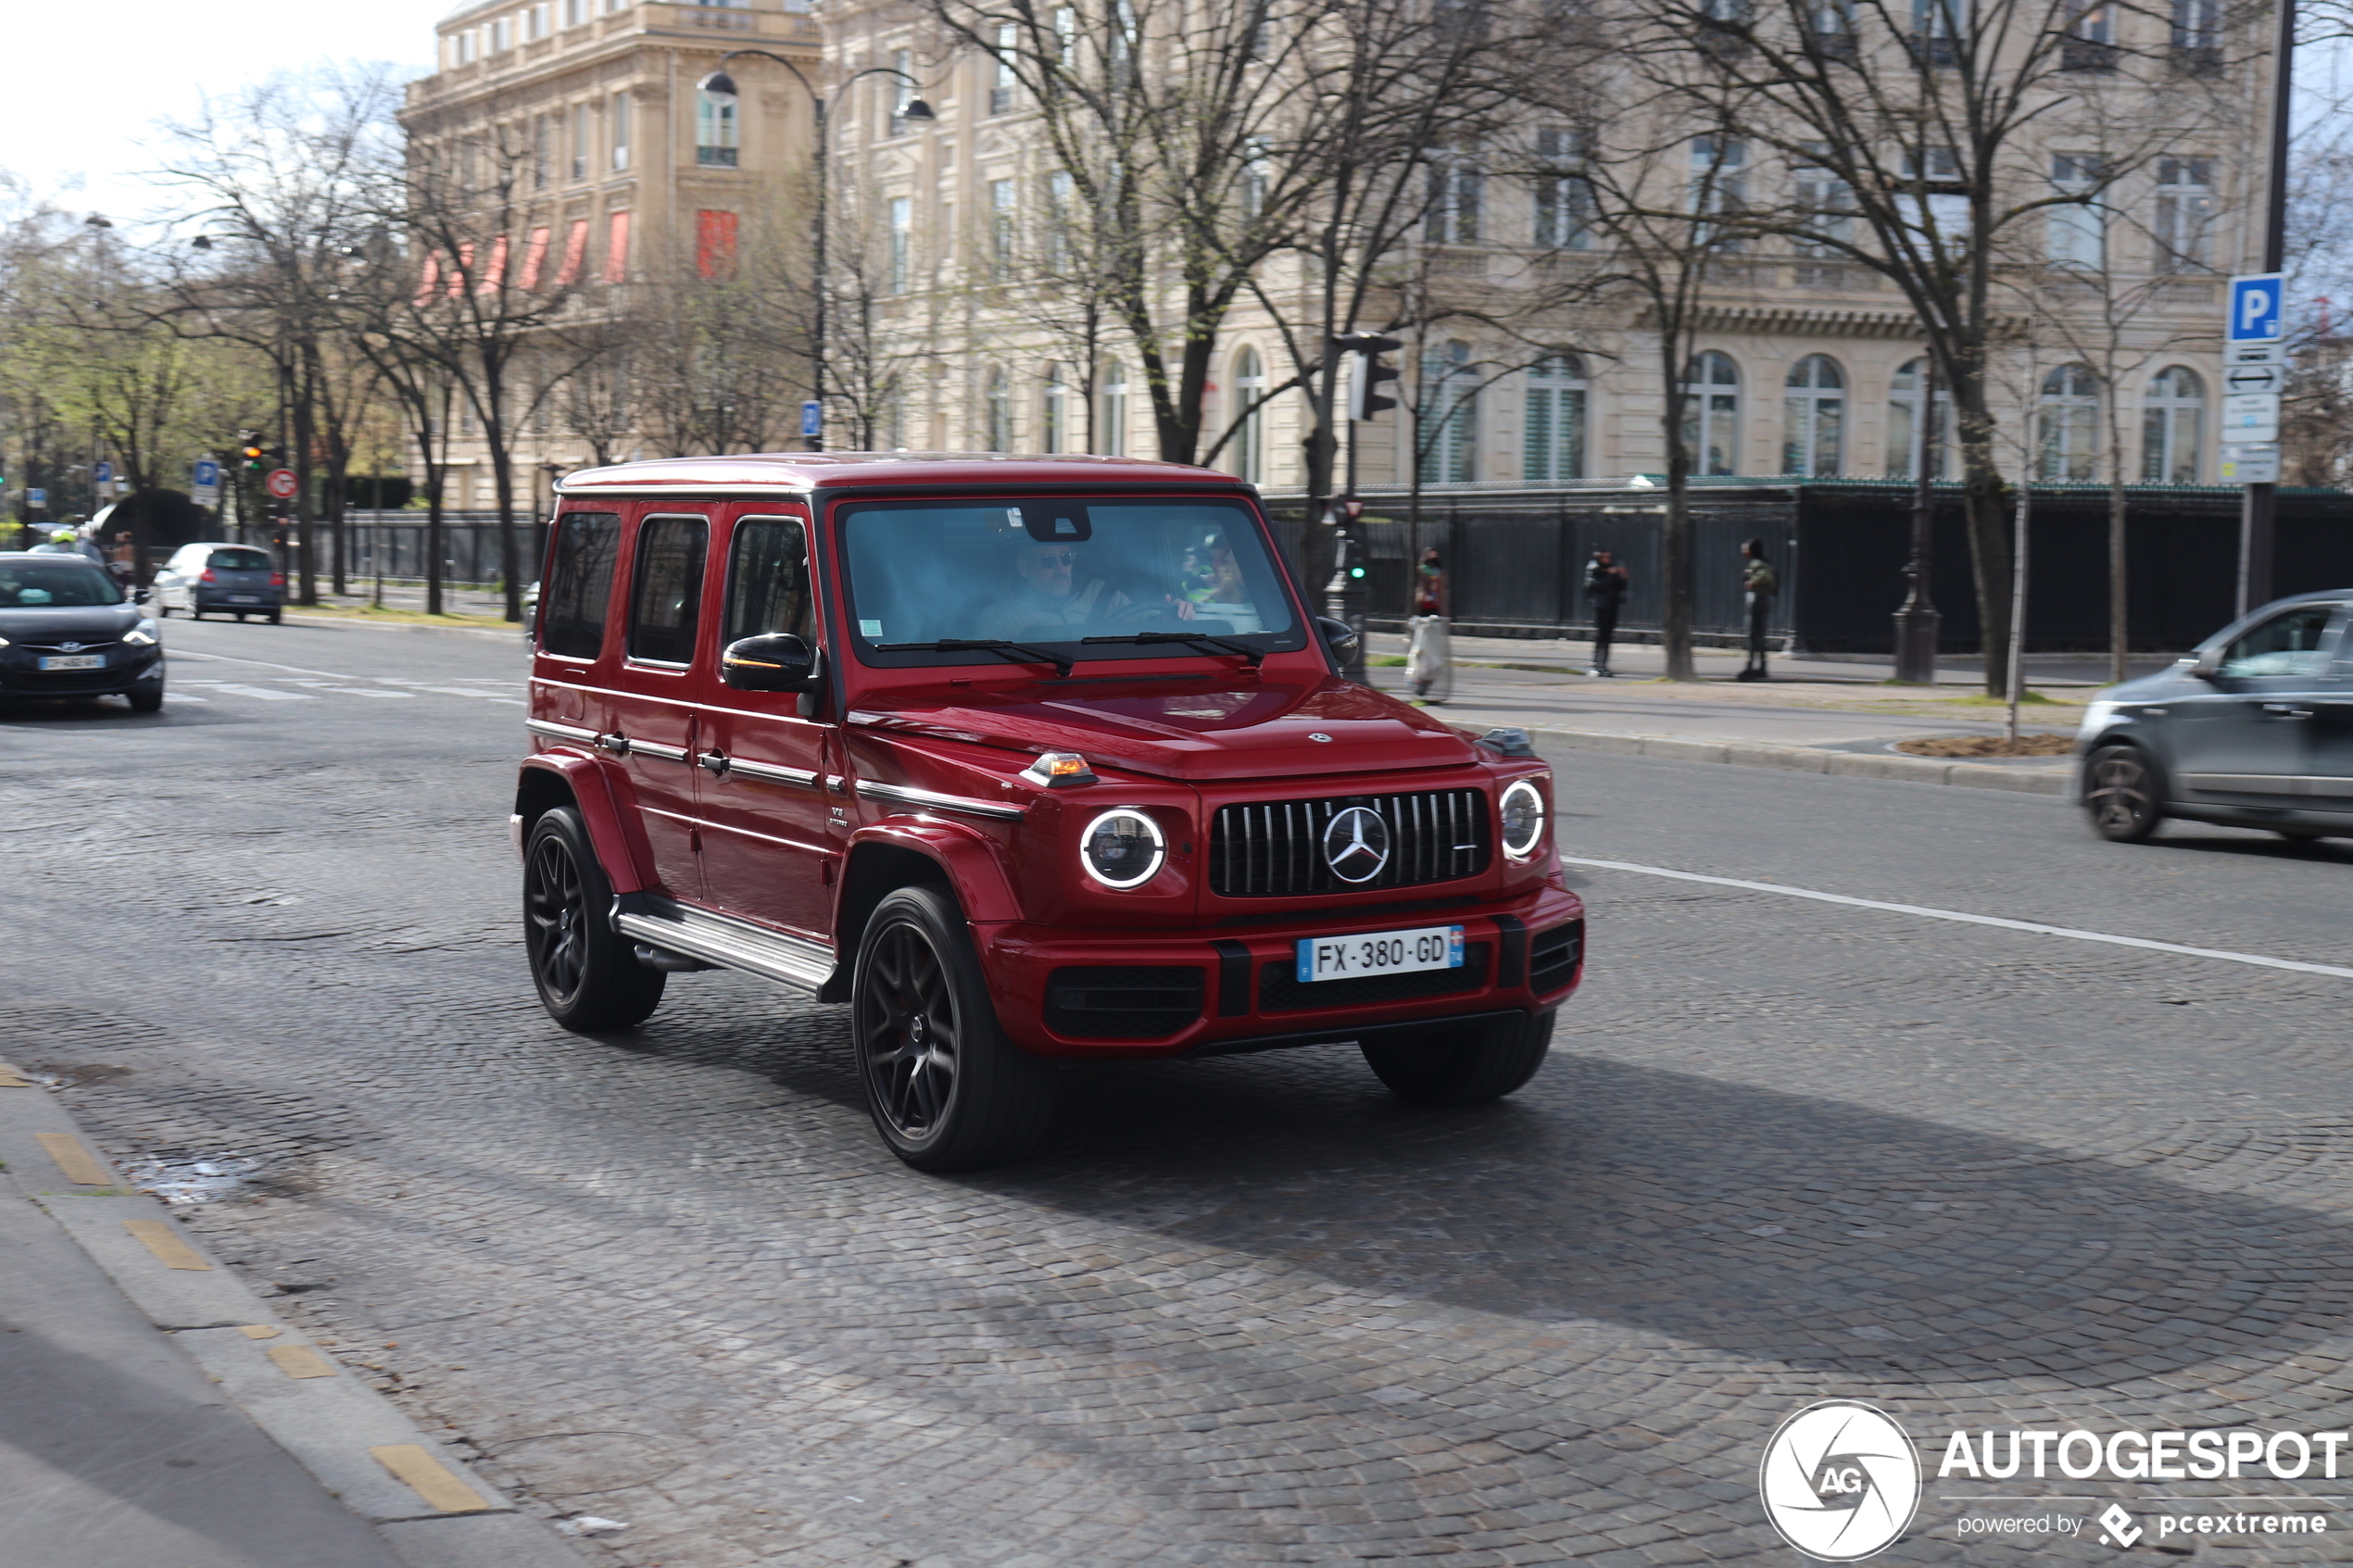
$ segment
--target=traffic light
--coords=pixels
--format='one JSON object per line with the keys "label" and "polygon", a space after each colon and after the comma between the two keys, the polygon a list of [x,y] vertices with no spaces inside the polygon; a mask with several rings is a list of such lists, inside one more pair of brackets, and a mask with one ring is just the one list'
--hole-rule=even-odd
{"label": "traffic light", "polygon": [[246,471],[255,472],[262,471],[267,465],[268,454],[258,443],[258,438],[249,432],[241,433],[239,440],[238,456],[241,467]]}
{"label": "traffic light", "polygon": [[1354,332],[1332,339],[1335,348],[1359,356],[1350,382],[1347,414],[1352,420],[1369,420],[1379,413],[1397,407],[1396,399],[1381,394],[1381,387],[1399,379],[1400,370],[1380,362],[1379,356],[1401,349],[1401,340],[1370,332]]}

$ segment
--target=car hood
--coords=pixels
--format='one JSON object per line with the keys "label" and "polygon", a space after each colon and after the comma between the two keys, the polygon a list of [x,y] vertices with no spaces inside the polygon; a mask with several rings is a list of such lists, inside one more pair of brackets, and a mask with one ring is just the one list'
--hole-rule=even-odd
{"label": "car hood", "polygon": [[142,618],[142,612],[136,605],[122,604],[110,606],[31,608],[0,610],[0,635],[13,641],[50,644],[69,640],[97,642],[115,640],[132,629]]}
{"label": "car hood", "polygon": [[1468,739],[1422,711],[1371,689],[1327,676],[1305,684],[1210,677],[1198,684],[1151,683],[1148,690],[1038,697],[1026,692],[997,700],[965,692],[889,709],[853,710],[850,722],[871,728],[990,746],[1033,754],[1052,750],[1077,751],[1102,764],[1189,782],[1460,766],[1479,759]]}

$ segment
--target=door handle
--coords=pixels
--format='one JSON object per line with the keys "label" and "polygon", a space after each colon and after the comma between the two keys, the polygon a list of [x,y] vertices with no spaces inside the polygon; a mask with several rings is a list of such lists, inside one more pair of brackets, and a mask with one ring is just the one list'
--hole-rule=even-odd
{"label": "door handle", "polygon": [[617,757],[626,757],[630,748],[628,738],[623,734],[615,732],[597,735],[591,744]]}
{"label": "door handle", "polygon": [[697,759],[698,765],[714,776],[724,775],[729,767],[729,759],[724,752],[714,748],[700,755]]}
{"label": "door handle", "polygon": [[2265,703],[2261,705],[2263,712],[2280,716],[2301,719],[2308,719],[2313,716],[2313,709],[2296,707],[2287,703]]}

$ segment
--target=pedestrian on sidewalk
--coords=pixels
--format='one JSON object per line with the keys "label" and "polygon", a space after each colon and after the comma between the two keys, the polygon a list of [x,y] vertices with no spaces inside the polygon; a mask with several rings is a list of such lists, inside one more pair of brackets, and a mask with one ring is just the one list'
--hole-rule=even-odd
{"label": "pedestrian on sidewalk", "polygon": [[1747,633],[1747,656],[1745,667],[1735,679],[1743,681],[1763,681],[1768,679],[1767,665],[1767,636],[1772,604],[1778,590],[1777,577],[1766,558],[1764,541],[1752,538],[1742,545]]}
{"label": "pedestrian on sidewalk", "polygon": [[1446,701],[1452,692],[1451,651],[1448,621],[1444,613],[1444,576],[1441,553],[1435,547],[1426,549],[1416,569],[1415,613],[1409,620],[1411,637],[1407,657],[1409,684],[1416,698],[1434,703]]}
{"label": "pedestrian on sidewalk", "polygon": [[1591,554],[1585,578],[1585,591],[1594,625],[1592,661],[1585,673],[1594,677],[1609,677],[1614,673],[1608,665],[1616,624],[1629,586],[1627,568],[1616,562],[1612,551],[1599,547]]}

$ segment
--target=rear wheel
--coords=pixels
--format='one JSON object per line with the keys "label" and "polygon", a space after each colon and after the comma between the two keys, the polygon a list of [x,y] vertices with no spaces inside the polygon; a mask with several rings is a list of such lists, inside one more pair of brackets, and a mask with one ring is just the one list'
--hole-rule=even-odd
{"label": "rear wheel", "polygon": [[282,623],[282,611],[278,609],[272,609],[267,616],[268,624],[277,625]]}
{"label": "rear wheel", "polygon": [[1048,1128],[1058,1094],[1054,1064],[1023,1051],[1004,1035],[996,1017],[967,925],[952,897],[934,887],[917,886],[899,889],[877,904],[860,947],[852,989],[852,1027],[862,1085],[877,1130],[898,1156],[912,1167],[937,1172],[965,1170],[1015,1160],[1031,1151]]}
{"label": "rear wheel", "polygon": [[632,943],[612,929],[609,920],[613,896],[575,809],[560,806],[542,814],[534,824],[525,850],[524,907],[527,956],[545,1010],[562,1027],[583,1034],[624,1029],[643,1022],[660,1003],[667,976],[636,962]]}
{"label": "rear wheel", "polygon": [[2087,761],[2084,804],[2095,832],[2113,842],[2140,843],[2150,837],[2163,819],[2160,790],[2155,771],[2137,746],[2116,745],[2099,748]]}
{"label": "rear wheel", "polygon": [[187,608],[188,617],[193,621],[200,621],[203,617],[203,609],[196,600],[191,596]]}
{"label": "rear wheel", "polygon": [[1499,1022],[1439,1029],[1409,1042],[1364,1045],[1360,1047],[1370,1068],[1385,1085],[1404,1099],[1427,1105],[1466,1105],[1501,1098],[1527,1084],[1547,1059],[1555,1016],[1549,1011],[1535,1015],[1516,1015]]}

